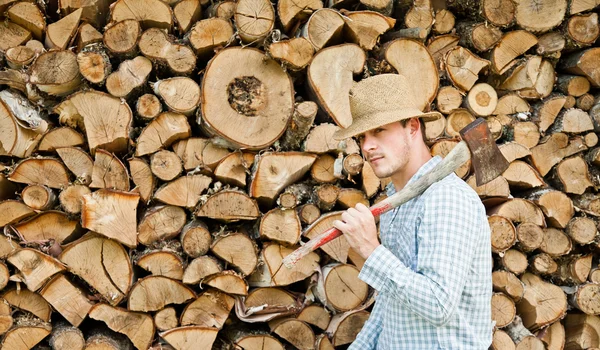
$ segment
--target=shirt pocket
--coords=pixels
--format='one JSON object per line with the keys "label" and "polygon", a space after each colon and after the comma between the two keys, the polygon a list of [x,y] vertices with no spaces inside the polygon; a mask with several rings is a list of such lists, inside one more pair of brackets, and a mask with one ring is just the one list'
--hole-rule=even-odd
{"label": "shirt pocket", "polygon": [[406,266],[414,270],[414,255],[413,248],[416,242],[414,237],[415,233],[410,230],[406,225],[400,222],[396,221],[390,229],[388,240],[388,249]]}

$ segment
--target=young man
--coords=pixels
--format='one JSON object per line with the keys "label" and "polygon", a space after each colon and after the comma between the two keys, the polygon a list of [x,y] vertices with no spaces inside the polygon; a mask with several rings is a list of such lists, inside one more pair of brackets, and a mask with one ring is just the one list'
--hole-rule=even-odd
{"label": "young man", "polygon": [[[360,204],[346,211],[333,225],[343,232],[351,247],[366,260],[358,277],[379,292],[370,317],[349,349],[355,350],[378,349],[405,349],[416,350],[439,349],[488,349],[491,343],[493,327],[491,316],[492,270],[490,232],[484,207],[475,192],[454,173],[427,188],[424,193],[401,206],[382,215],[380,219],[381,245],[378,240],[375,219],[366,206]],[[340,139],[358,136],[363,155],[379,178],[390,177],[392,182],[387,186],[387,194],[392,195],[434,168],[442,159],[438,156],[432,158],[424,140],[423,125],[419,119],[429,120],[441,117],[438,112],[424,113],[416,107],[409,84],[403,76],[396,74],[384,74],[365,79],[354,85],[350,92],[350,102],[353,121],[350,126],[337,132],[333,138]]]}

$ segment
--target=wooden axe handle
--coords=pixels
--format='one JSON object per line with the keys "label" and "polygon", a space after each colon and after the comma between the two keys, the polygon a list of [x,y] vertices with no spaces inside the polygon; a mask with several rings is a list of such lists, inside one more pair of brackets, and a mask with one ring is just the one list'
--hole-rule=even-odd
{"label": "wooden axe handle", "polygon": [[[470,158],[469,149],[465,141],[460,141],[442,161],[429,172],[386,199],[370,207],[371,213],[376,217],[388,211],[405,203],[421,194],[430,186],[453,172]],[[326,231],[318,235],[284,258],[283,263],[287,268],[291,268],[301,259],[313,251],[325,244],[340,236],[342,232],[335,228],[331,228]]]}

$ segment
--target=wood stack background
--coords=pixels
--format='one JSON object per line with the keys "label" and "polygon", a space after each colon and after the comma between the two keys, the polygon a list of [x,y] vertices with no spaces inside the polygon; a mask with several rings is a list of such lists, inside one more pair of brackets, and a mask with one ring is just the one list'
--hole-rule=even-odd
{"label": "wood stack background", "polygon": [[[246,0],[214,2],[203,0],[0,1],[0,171],[0,298],[1,349],[211,349],[329,349],[351,343],[369,315],[373,291],[356,277],[363,262],[342,237],[303,259],[292,271],[281,266],[281,259],[304,241],[328,228],[345,208],[382,199],[387,181],[377,179],[352,139],[334,143],[331,134],[351,122],[347,94],[354,81],[380,73],[402,73],[412,81],[420,109],[438,109],[446,117],[425,127],[433,154],[445,155],[457,142],[458,131],[477,117],[485,117],[511,167],[501,177],[477,190],[489,210],[494,264],[493,318],[496,322],[493,349],[579,349],[600,347],[599,195],[600,67],[598,0],[359,0]],[[468,163],[456,172],[474,187]]]}

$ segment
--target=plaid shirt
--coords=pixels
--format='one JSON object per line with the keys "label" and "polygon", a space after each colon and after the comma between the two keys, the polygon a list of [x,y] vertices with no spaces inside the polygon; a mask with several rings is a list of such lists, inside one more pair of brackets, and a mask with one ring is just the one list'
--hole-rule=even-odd
{"label": "plaid shirt", "polygon": [[[381,216],[380,225],[380,235],[382,243],[367,259],[358,277],[379,292],[376,302],[370,317],[349,349],[355,350],[378,349],[407,349],[414,350],[437,349],[488,349],[492,340],[493,325],[491,320],[492,270],[490,231],[484,207],[475,192],[455,174],[451,174],[428,188],[422,195]],[[421,167],[411,179],[410,183],[429,171],[442,160],[437,155]],[[387,192],[390,196],[395,192],[393,184],[389,184]]]}

